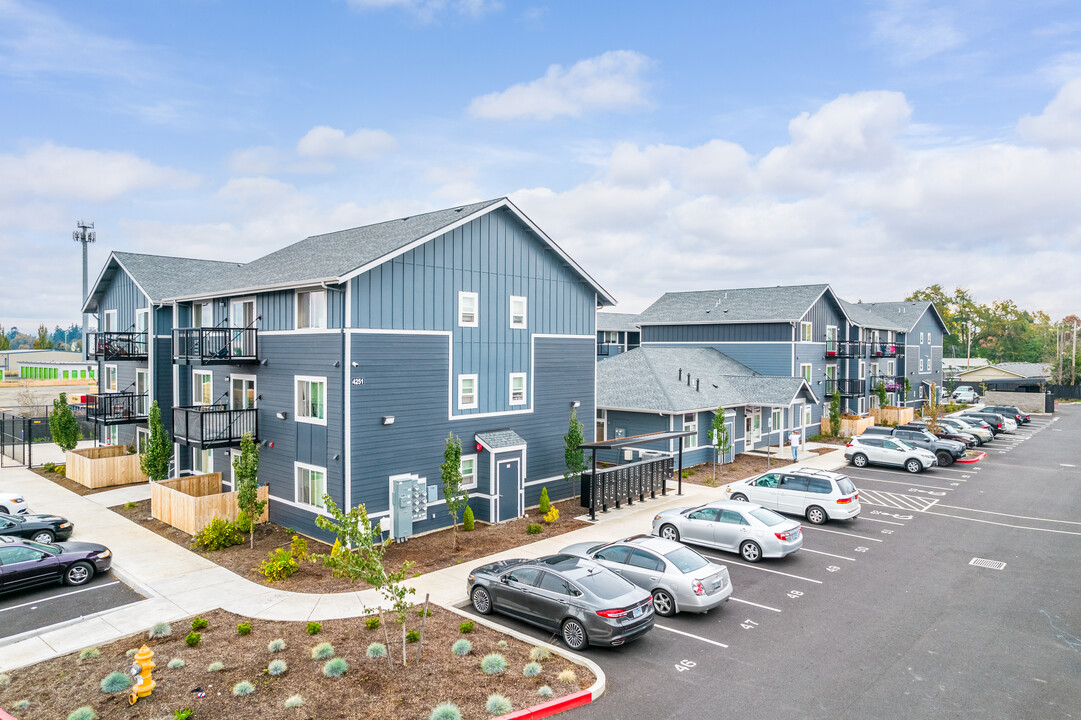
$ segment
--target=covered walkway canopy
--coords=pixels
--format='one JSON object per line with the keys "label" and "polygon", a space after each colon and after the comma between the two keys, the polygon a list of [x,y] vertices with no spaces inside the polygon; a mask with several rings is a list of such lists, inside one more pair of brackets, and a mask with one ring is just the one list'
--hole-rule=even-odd
{"label": "covered walkway canopy", "polygon": [[[579,449],[591,451],[591,463],[589,496],[587,505],[584,482],[582,492],[583,506],[589,508],[591,520],[596,520],[596,507],[598,496],[596,481],[598,479],[596,454],[597,450],[609,450],[644,443],[668,441],[674,439],[679,439],[677,474],[677,493],[682,495],[682,462],[683,456],[682,437],[694,435],[695,431],[663,431],[627,437],[592,442],[579,445]],[[640,500],[644,500],[644,486],[626,482],[627,478],[617,478],[615,493],[625,489],[627,504],[634,504],[632,495],[638,494]],[[658,466],[670,462],[670,457],[657,460],[641,460],[624,467],[634,466],[645,471],[655,470],[654,465]],[[607,512],[607,498],[610,489],[607,485],[607,479],[603,470],[600,478],[600,497],[602,501],[602,512]],[[615,498],[615,506],[619,508],[622,497],[618,493]],[[661,487],[662,495],[666,495],[666,482],[662,480]],[[651,497],[655,497],[655,490],[650,488]]]}

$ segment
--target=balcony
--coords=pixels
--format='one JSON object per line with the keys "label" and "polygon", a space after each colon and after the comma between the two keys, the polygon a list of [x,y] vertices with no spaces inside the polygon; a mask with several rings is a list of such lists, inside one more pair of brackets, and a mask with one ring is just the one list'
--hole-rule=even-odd
{"label": "balcony", "polygon": [[249,433],[257,441],[257,409],[230,410],[223,405],[177,406],[173,408],[173,433],[175,442],[203,449],[239,446],[242,436]]}
{"label": "balcony", "polygon": [[884,384],[887,392],[899,392],[903,390],[904,386],[904,377],[897,375],[887,375],[882,374],[878,375],[870,375],[868,378],[868,387],[873,393],[880,382]]}
{"label": "balcony", "polygon": [[599,357],[608,357],[617,355],[624,351],[621,345],[617,343],[600,343],[598,346],[598,351],[597,353]]}
{"label": "balcony", "polygon": [[87,334],[87,348],[89,357],[110,361],[121,360],[148,360],[147,332],[120,332],[106,331]]}
{"label": "balcony", "polygon": [[835,379],[827,378],[825,382],[825,393],[827,397],[833,396],[839,390],[841,397],[855,397],[863,395],[867,389],[866,380],[852,379]]}
{"label": "balcony", "polygon": [[108,425],[131,424],[147,421],[149,403],[147,394],[126,393],[107,393],[88,395],[86,403],[87,418],[94,422],[98,422]]}
{"label": "balcony", "polygon": [[173,331],[173,359],[175,363],[182,364],[199,363],[205,365],[221,364],[230,365],[258,364],[258,330],[252,326],[247,328],[191,328],[177,329]]}
{"label": "balcony", "polygon": [[859,342],[851,341],[831,341],[826,344],[825,355],[827,359],[834,358],[860,358],[864,356],[864,344]]}
{"label": "balcony", "polygon": [[871,358],[875,358],[879,357],[886,358],[893,358],[903,354],[903,346],[896,345],[895,343],[869,343],[869,353]]}

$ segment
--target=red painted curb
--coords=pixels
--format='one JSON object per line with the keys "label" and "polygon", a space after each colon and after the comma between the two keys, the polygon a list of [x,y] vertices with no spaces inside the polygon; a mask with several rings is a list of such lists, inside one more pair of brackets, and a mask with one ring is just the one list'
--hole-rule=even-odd
{"label": "red painted curb", "polygon": [[552,716],[570,709],[576,708],[592,702],[593,695],[591,690],[584,690],[551,701],[495,718],[495,720],[535,720]]}
{"label": "red painted curb", "polygon": [[970,459],[968,458],[955,460],[955,463],[975,463],[980,461],[986,457],[987,453],[984,451],[980,451],[977,455]]}
{"label": "red painted curb", "polygon": [[9,714],[0,707],[0,720],[18,720]]}

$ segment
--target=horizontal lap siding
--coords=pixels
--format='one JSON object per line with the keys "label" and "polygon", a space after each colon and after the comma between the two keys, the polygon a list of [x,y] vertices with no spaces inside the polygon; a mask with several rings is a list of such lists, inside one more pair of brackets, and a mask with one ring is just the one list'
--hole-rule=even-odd
{"label": "horizontal lap siding", "polygon": [[641,342],[648,343],[683,342],[703,343],[726,342],[789,342],[792,337],[792,327],[790,323],[774,323],[716,324],[693,324],[649,325],[641,327]]}
{"label": "horizontal lap siding", "polygon": [[791,376],[793,345],[790,341],[783,343],[717,343],[709,346],[747,366],[754,371],[764,375]]}

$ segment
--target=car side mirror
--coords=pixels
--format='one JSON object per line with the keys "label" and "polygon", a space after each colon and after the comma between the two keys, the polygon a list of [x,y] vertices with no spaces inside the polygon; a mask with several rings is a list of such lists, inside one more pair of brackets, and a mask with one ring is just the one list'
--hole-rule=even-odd
{"label": "car side mirror", "polygon": [[509,584],[510,578],[509,580],[509,576],[500,576],[499,581],[503,584]]}

